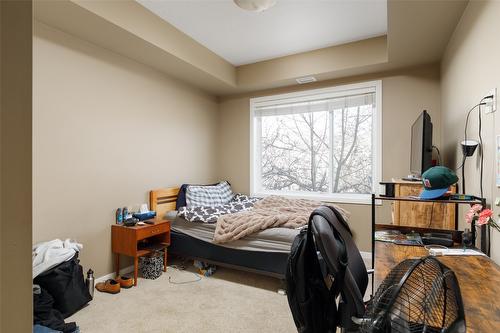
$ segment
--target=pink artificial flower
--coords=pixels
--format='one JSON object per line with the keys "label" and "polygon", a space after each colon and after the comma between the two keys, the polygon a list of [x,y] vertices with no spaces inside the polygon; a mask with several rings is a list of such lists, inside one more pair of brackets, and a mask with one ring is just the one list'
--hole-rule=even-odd
{"label": "pink artificial flower", "polygon": [[471,224],[473,219],[475,216],[475,212],[474,212],[471,210],[470,210],[466,213],[465,218],[466,222],[469,224]]}
{"label": "pink artificial flower", "polygon": [[490,209],[484,209],[486,210],[481,211],[479,215],[479,219],[477,220],[477,224],[479,225],[483,225],[488,224],[489,220],[490,221],[492,214],[493,216],[493,211]]}
{"label": "pink artificial flower", "polygon": [[476,204],[472,206],[469,211],[471,211],[475,213],[479,213],[482,209],[483,208],[482,205],[478,204]]}
{"label": "pink artificial flower", "polygon": [[489,217],[478,217],[480,218],[476,221],[477,225],[481,226],[487,224],[488,224],[489,220]]}
{"label": "pink artificial flower", "polygon": [[482,217],[488,217],[488,218],[492,216],[493,216],[493,211],[490,209],[484,209],[484,210],[480,212],[479,216]]}

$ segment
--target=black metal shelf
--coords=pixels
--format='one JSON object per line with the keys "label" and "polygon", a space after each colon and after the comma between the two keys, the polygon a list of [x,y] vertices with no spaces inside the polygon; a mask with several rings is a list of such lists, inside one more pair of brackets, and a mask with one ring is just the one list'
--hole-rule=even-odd
{"label": "black metal shelf", "polygon": [[464,200],[439,199],[421,199],[417,197],[412,197],[408,196],[404,197],[396,197],[378,196],[374,195],[374,200],[395,201],[405,201],[429,203],[433,203],[454,204],[484,204],[485,200],[486,199]]}
{"label": "black metal shelf", "polygon": [[[474,200],[460,200],[438,199],[429,200],[406,196],[407,197],[391,197],[383,196],[372,194],[371,203],[371,213],[372,219],[371,223],[372,229],[372,268],[374,268],[375,250],[375,237],[376,222],[375,224],[376,216],[376,201],[397,201],[416,202],[427,203],[458,204],[470,204],[468,205],[480,204],[486,206],[486,198],[478,198]],[[487,228],[481,228],[481,250],[489,256],[489,243],[488,245],[484,242],[484,238],[486,238],[488,232]],[[474,225],[471,228],[471,233],[472,231],[474,242],[476,239],[476,231]],[[457,224],[456,225],[456,229],[458,229]]]}

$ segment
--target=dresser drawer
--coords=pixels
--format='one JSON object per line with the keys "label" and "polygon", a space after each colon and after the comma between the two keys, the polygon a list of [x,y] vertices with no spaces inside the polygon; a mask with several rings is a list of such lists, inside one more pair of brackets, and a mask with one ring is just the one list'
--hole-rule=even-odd
{"label": "dresser drawer", "polygon": [[164,233],[169,231],[170,229],[169,224],[167,223],[163,223],[161,224],[148,226],[143,228],[137,229],[137,240],[141,240],[150,237]]}

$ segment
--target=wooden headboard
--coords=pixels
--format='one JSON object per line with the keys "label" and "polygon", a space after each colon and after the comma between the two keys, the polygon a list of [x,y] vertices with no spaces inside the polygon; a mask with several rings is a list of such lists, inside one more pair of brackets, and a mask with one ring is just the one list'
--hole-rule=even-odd
{"label": "wooden headboard", "polygon": [[176,209],[176,202],[179,191],[178,187],[174,188],[167,188],[154,190],[150,191],[150,210],[156,211],[157,217],[161,218],[165,217],[166,213]]}

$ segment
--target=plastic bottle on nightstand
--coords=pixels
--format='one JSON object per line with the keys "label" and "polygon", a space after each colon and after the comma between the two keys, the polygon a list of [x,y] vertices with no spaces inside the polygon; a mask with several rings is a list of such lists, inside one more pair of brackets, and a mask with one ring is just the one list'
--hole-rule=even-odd
{"label": "plastic bottle on nightstand", "polygon": [[127,220],[128,216],[128,208],[126,207],[125,206],[122,210],[122,221],[125,222]]}
{"label": "plastic bottle on nightstand", "polygon": [[122,213],[122,209],[120,208],[119,207],[116,211],[116,224],[122,224],[123,222]]}

